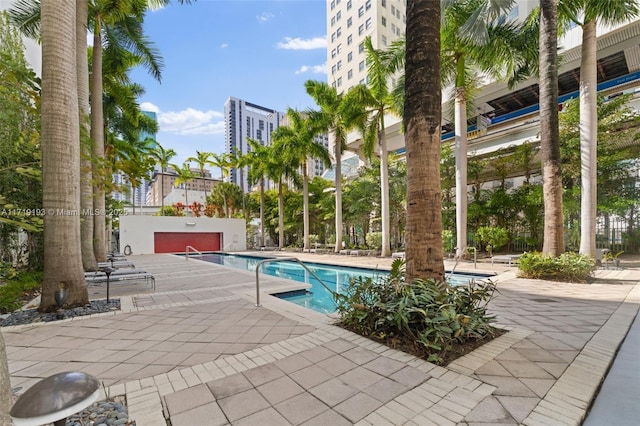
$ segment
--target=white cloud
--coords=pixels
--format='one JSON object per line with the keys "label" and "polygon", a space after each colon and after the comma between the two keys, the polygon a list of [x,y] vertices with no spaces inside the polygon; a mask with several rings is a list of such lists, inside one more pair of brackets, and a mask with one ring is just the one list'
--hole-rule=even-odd
{"label": "white cloud", "polygon": [[326,63],[321,64],[323,65],[314,65],[312,66],[304,65],[294,73],[298,74],[301,74],[309,72],[316,74],[326,74],[327,70]]}
{"label": "white cloud", "polygon": [[144,102],[140,104],[140,109],[143,111],[147,111],[152,112],[159,113],[160,111],[159,107],[152,103],[148,102]]}
{"label": "white cloud", "polygon": [[220,134],[224,133],[225,125],[224,121],[219,119],[225,117],[223,113],[211,110],[207,111],[201,111],[191,108],[175,112],[160,112],[155,105],[148,103],[143,103],[140,107],[148,106],[157,108],[159,131],[183,135],[203,135]]}
{"label": "white cloud", "polygon": [[270,12],[263,12],[263,13],[255,17],[260,22],[266,22],[273,18],[275,15]]}
{"label": "white cloud", "polygon": [[221,49],[224,49],[228,47],[230,45],[227,43],[222,43],[220,46]]}
{"label": "white cloud", "polygon": [[322,49],[326,49],[327,45],[326,37],[316,37],[308,39],[285,37],[284,40],[277,43],[276,46],[278,49],[295,50],[303,50]]}

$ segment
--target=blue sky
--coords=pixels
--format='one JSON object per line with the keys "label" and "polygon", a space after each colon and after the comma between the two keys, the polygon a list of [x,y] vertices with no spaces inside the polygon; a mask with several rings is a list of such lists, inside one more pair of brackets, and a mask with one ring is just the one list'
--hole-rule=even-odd
{"label": "blue sky", "polygon": [[161,84],[151,78],[143,69],[133,70],[132,79],[145,87],[146,93],[140,100],[143,109],[157,111],[160,130],[156,138],[164,148],[173,148],[178,154],[172,161],[180,163],[197,151],[224,152],[224,103],[228,97],[233,96],[267,107],[282,111],[289,107],[303,109],[314,106],[314,101],[305,93],[304,82],[309,79],[326,81],[326,8],[324,0],[249,1],[245,0],[199,0],[190,5],[175,4],[147,14],[145,21],[145,32],[161,52],[165,64]]}

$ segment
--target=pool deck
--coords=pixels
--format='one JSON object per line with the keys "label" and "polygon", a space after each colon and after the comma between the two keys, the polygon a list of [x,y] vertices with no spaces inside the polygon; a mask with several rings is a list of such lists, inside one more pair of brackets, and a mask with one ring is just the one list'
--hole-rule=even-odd
{"label": "pool deck", "polygon": [[[126,395],[131,418],[140,426],[164,425],[169,417],[173,426],[232,425],[469,425],[578,425],[583,422],[596,393],[636,316],[640,302],[640,266],[596,271],[597,284],[565,284],[515,278],[516,269],[507,265],[459,264],[458,271],[497,272],[498,291],[488,307],[497,317],[499,326],[510,331],[446,367],[440,367],[379,344],[332,325],[333,318],[267,295],[300,288],[300,284],[265,276],[261,277],[262,307],[255,307],[255,274],[205,262],[168,255],[129,256],[135,265],[155,274],[157,287],[155,294],[142,283],[111,284],[111,296],[121,298],[121,311],[50,323],[3,328],[12,386],[20,393],[43,378],[62,371],[82,370],[104,382],[106,395]],[[623,391],[638,396],[640,382],[626,380],[625,369],[638,370],[640,325],[634,325],[604,385],[620,391],[622,385],[632,385]],[[624,418],[637,419],[640,415],[640,404],[632,398],[614,403],[599,396],[586,424],[626,424]],[[302,260],[355,266],[389,268],[392,259],[295,253]],[[105,297],[103,284],[88,287],[91,298]],[[293,253],[269,253],[287,257]]]}

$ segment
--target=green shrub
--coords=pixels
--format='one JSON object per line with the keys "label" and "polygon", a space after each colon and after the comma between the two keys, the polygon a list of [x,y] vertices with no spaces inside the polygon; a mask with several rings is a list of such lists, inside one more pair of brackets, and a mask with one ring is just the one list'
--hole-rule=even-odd
{"label": "green shrub", "polygon": [[366,235],[366,240],[367,246],[377,250],[381,249],[382,245],[382,233],[380,232],[371,232]]}
{"label": "green shrub", "polygon": [[595,267],[595,261],[588,256],[579,255],[571,252],[564,253],[557,257],[553,257],[537,252],[528,252],[523,254],[519,261],[519,277],[552,280],[557,281],[580,282],[586,282],[591,275]]}
{"label": "green shrub", "polygon": [[501,248],[503,246],[509,241],[508,230],[502,227],[495,227],[485,226],[477,229],[477,238],[481,243],[486,244],[486,248],[490,256],[492,255],[492,250]]}
{"label": "green shrub", "polygon": [[5,284],[0,287],[0,314],[11,312],[22,307],[24,298],[30,295],[35,290],[41,288],[42,278],[42,272],[18,272],[9,278],[3,279]]}
{"label": "green shrub", "polygon": [[451,230],[445,229],[442,234],[443,246],[443,248],[445,252],[452,252],[455,246],[455,240],[453,232]]}
{"label": "green shrub", "polygon": [[341,324],[351,330],[365,336],[385,340],[390,338],[413,342],[416,347],[421,347],[427,352],[429,361],[442,362],[444,354],[455,344],[492,334],[495,317],[486,313],[486,305],[493,295],[495,287],[492,283],[474,283],[468,286],[452,286],[447,283],[433,280],[417,280],[410,284],[404,282],[403,260],[395,259],[390,277],[368,278],[359,278],[351,281],[344,294],[335,294]]}

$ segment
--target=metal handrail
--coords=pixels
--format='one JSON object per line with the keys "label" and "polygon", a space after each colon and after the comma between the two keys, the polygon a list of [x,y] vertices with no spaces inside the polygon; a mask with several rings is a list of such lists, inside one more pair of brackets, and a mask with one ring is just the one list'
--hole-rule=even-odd
{"label": "metal handrail", "polygon": [[274,258],[264,259],[258,262],[255,269],[256,277],[256,308],[261,306],[260,302],[259,279],[259,270],[261,266],[265,263],[283,261],[294,261],[298,263],[317,280],[326,289],[332,294],[336,293],[331,289],[312,271],[301,261],[297,258],[293,257],[287,257],[285,258]]}
{"label": "metal handrail", "polygon": [[201,257],[203,256],[202,252],[199,251],[193,247],[189,245],[187,245],[185,249],[185,260],[188,260],[189,258],[189,249],[190,249],[196,253]]}
{"label": "metal handrail", "polygon": [[[473,249],[474,255],[474,268],[477,269],[477,248],[475,247],[464,247],[466,248],[462,251],[463,253],[468,250]],[[454,274],[457,267],[459,263],[462,258],[462,256],[456,256],[456,261],[453,268],[452,269],[449,274],[449,279]],[[445,280],[446,278],[446,273],[445,275]],[[457,246],[455,249],[457,250]]]}

